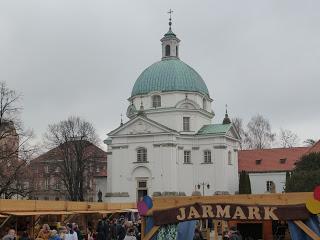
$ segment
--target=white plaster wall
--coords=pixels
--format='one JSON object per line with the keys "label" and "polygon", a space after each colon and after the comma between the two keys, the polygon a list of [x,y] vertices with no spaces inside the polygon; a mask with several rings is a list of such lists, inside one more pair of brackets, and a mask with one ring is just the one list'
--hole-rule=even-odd
{"label": "white plaster wall", "polygon": [[285,185],[286,173],[284,172],[269,172],[267,173],[249,173],[249,174],[251,185],[252,194],[261,194],[266,193],[266,182],[268,181],[272,181],[275,183],[276,189],[276,193],[280,193],[283,192],[283,189]]}
{"label": "white plaster wall", "polygon": [[[190,196],[194,190],[196,185],[203,182],[210,185],[210,189],[205,188],[205,195],[211,195],[218,191],[227,191],[231,194],[238,190],[238,170],[237,151],[233,151],[239,148],[239,144],[236,140],[220,136],[194,136],[182,135],[178,136],[169,134],[156,135],[114,136],[111,144],[107,147],[112,153],[108,158],[108,192],[128,192],[130,197],[108,198],[109,201],[116,201],[121,202],[136,201],[137,181],[137,177],[143,173],[144,177],[148,178],[148,194],[151,195],[155,192],[162,192],[166,191],[175,192],[184,192]],[[136,163],[136,149],[139,147],[147,147],[148,163]],[[212,164],[204,164],[203,150],[211,150],[212,160]],[[191,150],[191,164],[184,164],[184,150]],[[140,171],[137,175],[134,169],[143,166],[151,173],[147,175]],[[232,165],[228,165],[228,151],[230,150],[232,154]],[[168,143],[174,144],[172,146],[164,145]]]}
{"label": "white plaster wall", "polygon": [[197,104],[199,108],[203,109],[203,100],[204,96],[207,100],[206,109],[206,111],[211,112],[212,106],[211,107],[211,102],[212,100],[207,97],[206,97],[199,93],[193,92],[152,92],[148,94],[140,96],[136,96],[132,98],[133,103],[136,108],[136,109],[140,109],[141,101],[142,101],[144,109],[145,110],[154,109],[152,106],[152,96],[155,95],[160,95],[161,97],[161,108],[164,108],[175,107],[178,102],[185,100],[187,93],[188,99],[189,99]]}
{"label": "white plaster wall", "polygon": [[184,132],[187,134],[193,134],[197,132],[204,125],[210,124],[211,123],[211,119],[197,112],[191,111],[182,110],[180,111],[174,111],[165,113],[161,112],[157,113],[147,114],[147,117],[166,126],[179,132],[183,131],[183,117],[190,117],[190,132]]}
{"label": "white plaster wall", "polygon": [[[119,149],[112,149],[112,166],[111,171],[113,172],[112,176],[112,180],[109,181],[111,186],[110,192],[129,192],[129,198],[109,198],[109,201],[122,201],[120,202],[136,201],[137,181],[135,174],[135,169],[138,167],[144,167],[150,170],[150,176],[142,176],[147,178],[149,195],[152,195],[154,191],[177,191],[176,165],[175,161],[176,151],[176,147],[166,146],[153,146],[161,142],[166,143],[174,142],[173,136],[163,135],[161,136],[149,136],[141,137],[119,138],[114,138],[112,146],[116,146],[125,145],[130,142],[125,148]],[[147,148],[148,163],[136,163],[136,149],[139,147],[143,147]]]}

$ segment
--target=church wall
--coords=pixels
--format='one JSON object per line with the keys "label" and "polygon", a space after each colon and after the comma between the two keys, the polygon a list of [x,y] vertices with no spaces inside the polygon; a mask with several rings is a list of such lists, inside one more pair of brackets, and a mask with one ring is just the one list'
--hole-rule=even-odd
{"label": "church wall", "polygon": [[[196,138],[182,139],[179,142],[180,149],[178,151],[179,156],[178,159],[178,182],[179,190],[185,192],[188,196],[195,190],[195,186],[200,183],[211,184],[208,190],[205,185],[205,195],[212,195],[217,191],[227,191],[233,194],[236,190],[237,192],[238,180],[237,161],[233,161],[233,165],[228,165],[228,148],[223,148],[220,146],[227,146],[227,144],[224,137],[215,137],[211,138]],[[204,150],[211,150],[212,160],[212,164],[204,164]],[[191,150],[191,160],[192,164],[184,164],[184,150]],[[232,159],[236,160],[236,155],[234,155]],[[233,146],[229,148],[233,150]],[[202,194],[202,186],[200,190]]]}
{"label": "church wall", "polygon": [[[161,108],[175,107],[178,103],[185,100],[186,99],[186,95],[187,93],[187,98],[195,103],[198,107],[199,108],[203,109],[203,95],[196,93],[173,92],[154,92],[147,95],[133,97],[133,103],[136,108],[136,109],[140,109],[141,101],[142,101],[144,109],[146,110],[150,109],[154,109],[152,106],[152,96],[155,95],[160,95],[161,97]],[[206,105],[206,110],[211,113],[211,102],[207,100]]]}
{"label": "church wall", "polygon": [[[116,197],[108,198],[108,201],[118,201],[122,202],[131,201],[136,201],[137,185],[137,179],[143,179],[147,180],[148,188],[148,194],[152,195],[154,191],[162,192],[167,191],[177,191],[176,178],[176,163],[175,159],[176,155],[176,149],[175,145],[170,144],[167,146],[159,146],[160,143],[170,143],[174,142],[174,137],[167,135],[161,135],[157,136],[149,136],[114,138],[112,145],[113,147],[122,145],[127,147],[120,149],[112,149],[112,156],[111,171],[118,174],[112,176],[111,189],[107,190],[110,192],[129,192],[129,198],[122,197]],[[136,155],[137,157],[136,149],[139,147],[143,147],[147,148],[147,163],[137,163]],[[129,145],[125,143],[130,142]]]}
{"label": "church wall", "polygon": [[173,112],[169,112],[165,113],[165,117],[163,112],[153,113],[148,115],[149,118],[162,124],[166,126],[179,132],[184,130],[183,129],[183,117],[190,117],[190,133],[196,133],[203,125],[210,124],[212,121],[208,118],[197,112],[187,111],[175,111]]}

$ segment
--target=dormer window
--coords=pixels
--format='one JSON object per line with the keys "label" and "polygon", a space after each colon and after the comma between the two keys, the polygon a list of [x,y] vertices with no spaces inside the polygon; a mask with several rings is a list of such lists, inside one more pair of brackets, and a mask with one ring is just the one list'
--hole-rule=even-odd
{"label": "dormer window", "polygon": [[257,161],[256,159],[256,165],[260,165],[262,161],[262,159],[258,159]]}
{"label": "dormer window", "polygon": [[154,108],[161,107],[161,96],[159,95],[154,95],[152,98],[152,105]]}
{"label": "dormer window", "polygon": [[285,164],[287,159],[286,158],[282,158],[281,160],[280,158],[280,164]]}
{"label": "dormer window", "polygon": [[165,50],[165,56],[170,56],[170,45],[166,45]]}

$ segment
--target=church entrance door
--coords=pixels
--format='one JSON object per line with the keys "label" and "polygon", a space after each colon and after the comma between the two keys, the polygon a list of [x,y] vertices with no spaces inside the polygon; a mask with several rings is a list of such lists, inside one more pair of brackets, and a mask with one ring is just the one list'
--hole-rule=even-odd
{"label": "church entrance door", "polygon": [[147,180],[138,180],[137,183],[137,200],[140,201],[144,196],[148,195]]}

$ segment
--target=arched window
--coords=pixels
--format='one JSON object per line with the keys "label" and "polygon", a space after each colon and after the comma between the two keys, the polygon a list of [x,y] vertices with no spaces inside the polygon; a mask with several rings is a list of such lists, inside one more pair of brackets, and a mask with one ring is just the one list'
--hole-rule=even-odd
{"label": "arched window", "polygon": [[228,165],[232,165],[232,154],[230,150],[228,153]]}
{"label": "arched window", "polygon": [[206,107],[207,103],[205,98],[203,98],[203,109],[206,110]]}
{"label": "arched window", "polygon": [[161,96],[159,95],[154,95],[152,98],[152,106],[156,108],[159,107],[161,107]]}
{"label": "arched window", "polygon": [[137,162],[147,162],[147,149],[142,147],[140,148],[138,148],[137,151]]}
{"label": "arched window", "polygon": [[165,56],[170,56],[170,45],[166,45],[165,50]]}
{"label": "arched window", "polygon": [[178,46],[176,46],[176,57],[178,57]]}

